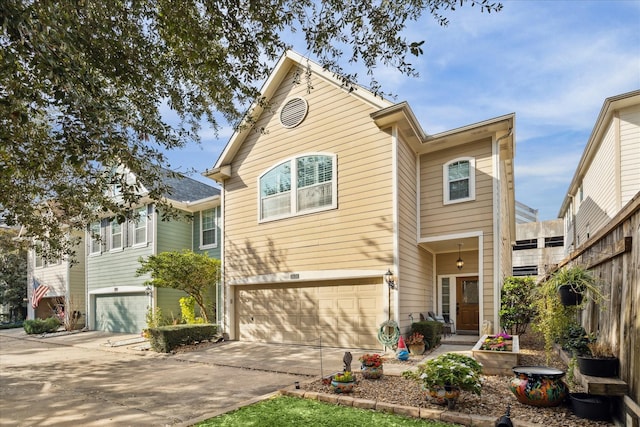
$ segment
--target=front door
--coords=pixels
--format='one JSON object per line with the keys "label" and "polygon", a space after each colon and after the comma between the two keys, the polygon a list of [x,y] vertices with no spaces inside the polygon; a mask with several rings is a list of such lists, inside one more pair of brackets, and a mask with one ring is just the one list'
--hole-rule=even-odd
{"label": "front door", "polygon": [[479,329],[479,297],[478,277],[456,277],[456,326],[457,330],[465,330],[477,332]]}

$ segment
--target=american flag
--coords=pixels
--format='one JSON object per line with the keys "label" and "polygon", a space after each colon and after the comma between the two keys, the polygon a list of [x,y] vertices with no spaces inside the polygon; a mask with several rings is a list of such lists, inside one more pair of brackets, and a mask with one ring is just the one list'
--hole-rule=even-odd
{"label": "american flag", "polygon": [[46,295],[50,288],[45,285],[41,285],[37,279],[33,278],[33,291],[32,295],[31,304],[34,309],[38,307],[40,300]]}

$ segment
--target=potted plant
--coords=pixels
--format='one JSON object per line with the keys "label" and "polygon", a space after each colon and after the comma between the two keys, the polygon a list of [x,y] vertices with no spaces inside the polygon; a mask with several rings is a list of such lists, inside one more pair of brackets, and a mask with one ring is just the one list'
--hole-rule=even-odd
{"label": "potted plant", "polygon": [[446,353],[419,365],[415,371],[406,371],[402,373],[403,377],[418,381],[428,393],[432,400],[439,404],[447,404],[450,409],[453,409],[461,391],[467,391],[479,395],[481,394],[481,365],[471,357],[455,353]]}
{"label": "potted plant", "polygon": [[425,347],[424,335],[418,332],[415,332],[406,338],[406,343],[409,349],[410,355],[422,355],[425,351]]}
{"label": "potted plant", "polygon": [[338,373],[334,375],[331,381],[331,385],[335,393],[348,393],[352,392],[355,384],[355,379],[351,371],[347,371],[342,373]]}
{"label": "potted plant", "polygon": [[562,304],[566,306],[578,306],[582,304],[584,294],[588,291],[592,293],[594,299],[599,299],[601,296],[595,277],[587,270],[577,265],[572,267],[564,267],[554,273],[552,279],[560,296]]}
{"label": "potted plant", "polygon": [[362,376],[366,379],[378,379],[382,377],[383,373],[383,361],[382,357],[378,354],[365,354],[359,358],[361,365],[361,370]]}
{"label": "potted plant", "polygon": [[615,377],[618,375],[619,361],[610,345],[598,341],[587,344],[589,350],[588,354],[578,355],[578,366],[581,373],[585,375],[600,377]]}

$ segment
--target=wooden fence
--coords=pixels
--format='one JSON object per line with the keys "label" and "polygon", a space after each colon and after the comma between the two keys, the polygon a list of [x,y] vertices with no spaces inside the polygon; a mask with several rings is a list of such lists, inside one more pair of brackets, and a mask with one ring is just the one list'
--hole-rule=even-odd
{"label": "wooden fence", "polygon": [[610,344],[617,352],[620,362],[620,378],[628,384],[628,392],[623,401],[624,405],[620,407],[617,415],[626,426],[639,427],[640,411],[640,191],[606,226],[568,256],[559,266],[570,265],[580,265],[591,270],[600,281],[606,298],[599,306],[592,302],[587,304],[582,314],[582,324],[587,332],[597,332],[599,340]]}

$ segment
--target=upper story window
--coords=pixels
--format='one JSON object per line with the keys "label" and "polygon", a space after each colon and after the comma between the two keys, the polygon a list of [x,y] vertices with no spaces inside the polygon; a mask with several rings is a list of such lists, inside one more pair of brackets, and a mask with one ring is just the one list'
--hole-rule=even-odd
{"label": "upper story window", "polygon": [[298,157],[288,160],[274,167],[263,174],[259,179],[260,197],[260,220],[274,219],[335,208],[337,204],[336,155],[312,154]]}
{"label": "upper story window", "polygon": [[90,243],[89,250],[89,254],[97,254],[101,253],[101,239],[100,241],[101,233],[101,223],[98,221],[90,224],[89,231],[89,239]]}
{"label": "upper story window", "polygon": [[545,238],[545,247],[560,247],[564,246],[564,236],[555,236],[553,237],[549,237]]}
{"label": "upper story window", "polygon": [[217,235],[216,231],[217,225],[217,208],[213,208],[211,209],[205,210],[200,213],[200,228],[201,232],[200,239],[200,249],[215,247],[217,243]]}
{"label": "upper story window", "polygon": [[466,201],[475,200],[475,158],[466,157],[452,160],[443,166],[444,202],[445,204],[462,202]]}
{"label": "upper story window", "polygon": [[41,242],[36,242],[34,250],[34,263],[36,268],[40,268],[45,266],[45,263],[43,255],[43,246]]}
{"label": "upper story window", "polygon": [[146,206],[140,208],[135,211],[134,226],[133,245],[144,245],[147,241],[147,229],[148,225],[147,208]]}
{"label": "upper story window", "polygon": [[115,250],[122,249],[123,245],[123,229],[122,224],[118,223],[117,219],[112,219],[110,222],[110,250]]}

